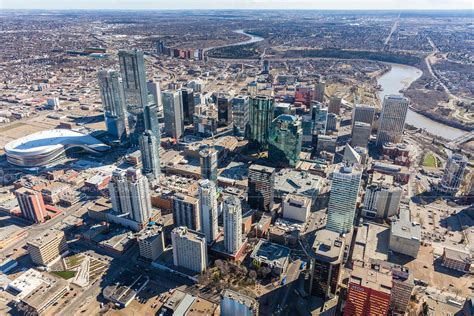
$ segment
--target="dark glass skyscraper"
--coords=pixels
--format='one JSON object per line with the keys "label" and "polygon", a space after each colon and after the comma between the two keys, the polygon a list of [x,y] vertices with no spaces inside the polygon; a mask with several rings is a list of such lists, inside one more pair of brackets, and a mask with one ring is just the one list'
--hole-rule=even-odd
{"label": "dark glass skyscraper", "polygon": [[268,146],[268,139],[271,122],[272,122],[274,113],[274,104],[275,102],[273,98],[266,96],[254,96],[249,99],[250,117],[250,121],[249,140],[254,146],[265,150]]}
{"label": "dark glass skyscraper", "polygon": [[126,128],[127,121],[125,105],[125,97],[121,77],[117,71],[109,70],[101,70],[98,75],[105,120],[108,133],[115,137],[120,141],[125,141],[127,137],[127,126]]}
{"label": "dark glass skyscraper", "polygon": [[145,131],[144,112],[144,108],[148,103],[148,95],[145,69],[143,52],[135,50],[133,51],[119,50],[119,60],[123,86],[125,94],[125,100],[127,111],[129,115],[128,120],[130,134],[132,143],[137,144],[139,136]]}
{"label": "dark glass skyscraper", "polygon": [[193,121],[194,110],[195,106],[194,97],[194,93],[192,89],[190,88],[182,88],[180,91],[180,95],[181,99],[183,115],[184,124],[188,125],[192,123]]}
{"label": "dark glass skyscraper", "polygon": [[300,158],[302,142],[302,134],[301,121],[297,119],[297,117],[292,115],[282,114],[272,121],[269,138],[269,145],[268,156],[269,160],[279,166],[286,167],[286,166],[295,167]]}

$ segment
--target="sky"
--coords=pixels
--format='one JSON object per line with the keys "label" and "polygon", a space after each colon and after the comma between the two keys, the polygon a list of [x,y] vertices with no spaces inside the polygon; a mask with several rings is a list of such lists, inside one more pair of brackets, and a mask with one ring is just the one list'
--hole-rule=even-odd
{"label": "sky", "polygon": [[117,9],[136,9],[134,10],[147,9],[177,10],[184,9],[321,9],[352,10],[356,9],[365,10],[369,9],[382,10],[458,10],[463,9],[474,10],[474,0],[351,0],[245,0],[91,0],[0,0],[0,9]]}

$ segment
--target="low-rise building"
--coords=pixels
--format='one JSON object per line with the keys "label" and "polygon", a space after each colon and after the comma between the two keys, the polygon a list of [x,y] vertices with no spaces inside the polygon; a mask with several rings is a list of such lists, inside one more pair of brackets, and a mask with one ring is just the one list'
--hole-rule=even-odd
{"label": "low-rise building", "polygon": [[469,251],[461,249],[457,249],[445,247],[443,253],[442,257],[441,262],[444,267],[466,273],[470,271],[472,263],[472,257]]}
{"label": "low-rise building", "polygon": [[49,264],[59,258],[61,254],[65,253],[68,249],[64,232],[62,231],[51,228],[33,240],[27,242],[27,248],[29,253],[32,260],[35,264],[45,266]]}
{"label": "low-rise building", "polygon": [[421,244],[421,227],[418,223],[412,222],[409,208],[406,206],[401,206],[400,212],[398,216],[393,218],[391,223],[390,234],[389,249],[392,251],[416,258]]}
{"label": "low-rise building", "polygon": [[261,239],[256,246],[250,256],[255,266],[266,266],[270,268],[275,275],[282,275],[286,272],[289,262],[290,249],[286,247],[277,244]]}
{"label": "low-rise building", "polygon": [[248,296],[242,294],[238,292],[232,290],[226,289],[221,294],[220,307],[221,311],[221,315],[230,316],[259,316],[259,306],[258,301]]}
{"label": "low-rise building", "polygon": [[284,198],[282,207],[283,211],[283,217],[286,219],[292,220],[305,223],[310,213],[311,205],[311,199],[307,197],[294,194],[289,194]]}

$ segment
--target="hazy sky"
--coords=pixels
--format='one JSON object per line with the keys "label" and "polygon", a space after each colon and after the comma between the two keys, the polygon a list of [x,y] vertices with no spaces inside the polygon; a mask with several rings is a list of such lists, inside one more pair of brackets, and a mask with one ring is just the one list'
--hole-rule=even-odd
{"label": "hazy sky", "polygon": [[474,0],[354,0],[350,1],[346,0],[296,0],[292,1],[288,0],[0,0],[0,8],[8,9],[13,8],[24,9],[28,8],[41,9],[392,9],[396,10],[413,9],[433,10],[440,9],[474,9]]}

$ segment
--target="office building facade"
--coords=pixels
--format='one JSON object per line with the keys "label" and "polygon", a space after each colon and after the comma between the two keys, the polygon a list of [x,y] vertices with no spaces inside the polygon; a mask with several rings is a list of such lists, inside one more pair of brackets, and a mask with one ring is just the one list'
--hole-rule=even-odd
{"label": "office building facade", "polygon": [[175,139],[175,140],[179,140],[184,133],[183,116],[182,110],[181,99],[179,92],[175,91],[171,91],[163,91],[162,94],[164,117],[164,131],[166,135]]}
{"label": "office building facade", "polygon": [[301,122],[296,116],[283,114],[274,119],[271,125],[268,143],[268,159],[278,166],[289,167],[295,167],[298,162],[299,163],[302,144],[302,134]]}
{"label": "office building facade", "polygon": [[218,151],[213,148],[202,149],[199,153],[200,157],[201,178],[210,180],[217,184],[218,170]]}
{"label": "office building facade", "polygon": [[367,104],[355,104],[352,115],[352,125],[353,125],[357,122],[362,122],[368,124],[372,127],[375,116],[375,107]]}
{"label": "office building facade", "polygon": [[272,97],[264,96],[252,96],[249,100],[249,112],[250,116],[249,118],[250,122],[249,127],[249,140],[255,148],[256,147],[263,149],[266,149],[268,145],[268,138],[271,124],[273,119],[274,111],[274,105],[275,101]]}
{"label": "office building facade", "polygon": [[275,169],[270,167],[254,164],[249,167],[248,182],[248,203],[252,208],[267,212],[272,210],[273,205],[273,199],[274,193],[273,188],[275,180]]}
{"label": "office building facade", "polygon": [[328,109],[329,113],[333,113],[337,115],[340,115],[340,111],[342,102],[342,98],[336,96],[332,96],[329,101]]}
{"label": "office building facade", "polygon": [[183,120],[184,124],[188,125],[193,123],[194,107],[195,109],[194,93],[193,89],[189,88],[183,88],[179,91],[181,100],[183,116]]}
{"label": "office building facade", "polygon": [[325,83],[324,81],[320,81],[315,84],[314,91],[313,100],[320,102],[324,102],[325,90]]}
{"label": "office building facade", "polygon": [[340,164],[332,175],[332,183],[328,206],[328,212],[326,228],[329,230],[339,233],[347,233],[352,229],[354,220],[362,173],[362,171],[360,167],[356,165],[350,166]]}
{"label": "office building facade", "polygon": [[36,265],[46,266],[51,263],[55,261],[61,254],[65,253],[68,249],[64,232],[61,230],[51,228],[42,233],[42,234],[34,239],[27,242],[27,249],[32,260]]}
{"label": "office building facade", "polygon": [[101,97],[104,113],[104,115],[107,132],[121,142],[125,141],[127,137],[127,119],[125,97],[123,86],[122,79],[117,71],[109,70],[103,70],[98,73]]}
{"label": "office building facade", "polygon": [[128,113],[128,118],[129,132],[132,143],[137,143],[139,135],[143,133],[145,129],[145,125],[144,121],[143,112],[144,107],[148,104],[148,94],[143,52],[135,50],[120,50],[118,54],[123,87],[124,91],[126,108]]}
{"label": "office building facade", "polygon": [[408,99],[404,97],[396,95],[389,95],[384,98],[381,115],[379,121],[379,125],[376,144],[380,148],[385,142],[397,143],[401,143],[405,124],[406,117],[409,105]]}
{"label": "office building facade", "polygon": [[249,100],[248,96],[237,96],[232,99],[232,112],[234,128],[234,134],[237,136],[245,136],[247,132],[249,120]]}
{"label": "office building facade", "polygon": [[370,138],[372,127],[368,123],[360,122],[355,122],[355,123],[352,128],[351,142],[351,146],[355,147],[359,147],[366,148],[368,144]]}

